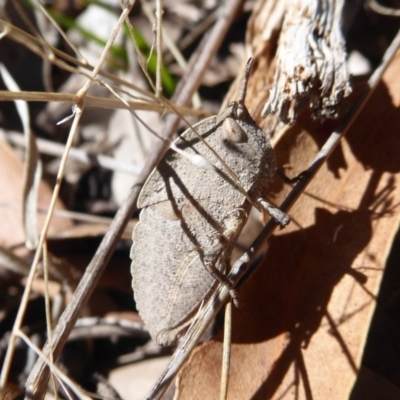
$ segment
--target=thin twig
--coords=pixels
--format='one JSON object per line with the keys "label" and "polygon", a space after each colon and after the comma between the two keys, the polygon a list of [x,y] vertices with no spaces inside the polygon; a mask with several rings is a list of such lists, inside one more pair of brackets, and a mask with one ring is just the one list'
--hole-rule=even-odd
{"label": "thin twig", "polygon": [[[131,189],[127,199],[118,211],[107,233],[100,244],[96,253],[87,268],[70,302],[67,306],[53,332],[54,360],[58,357],[80,313],[81,308],[86,303],[110,258],[129,219],[136,208],[136,202],[143,183],[168,149],[168,144],[175,132],[180,118],[171,114],[167,119],[164,131],[166,140],[158,142],[157,146],[149,156],[136,184]],[[220,14],[213,28],[200,44],[199,49],[192,57],[189,63],[188,72],[178,86],[174,102],[181,105],[189,103],[193,94],[199,85],[201,77],[218,50],[238,10],[242,4],[242,0],[228,0],[221,8]],[[28,398],[39,398],[47,384],[49,372],[44,361],[39,359],[28,378],[26,385]],[[49,352],[49,347],[47,342],[43,351],[46,356]]]}
{"label": "thin twig", "polygon": [[33,349],[38,356],[45,361],[50,367],[54,376],[57,378],[60,384],[62,383],[67,385],[76,395],[79,399],[86,400],[91,400],[91,395],[96,395],[93,393],[83,393],[82,389],[78,387],[72,379],[71,379],[53,363],[48,359],[46,357],[43,352],[41,352],[39,348],[30,340],[28,336],[26,336],[24,332],[20,330],[17,333],[20,338],[29,346],[29,348]]}
{"label": "thin twig", "polygon": [[[52,25],[53,26],[68,45],[75,53],[78,57],[79,56],[82,62],[87,63],[87,61],[85,58],[76,46],[70,41],[68,36],[67,35],[60,27],[54,19],[47,10],[42,1],[40,0],[35,0],[35,2],[40,9],[41,11],[51,23]],[[44,43],[46,43],[45,40]]]}
{"label": "thin twig", "polygon": [[[44,242],[43,251],[43,268],[45,288],[45,310],[46,320],[47,336],[50,343],[52,343],[52,339],[53,323],[51,315],[51,310],[49,288],[49,270],[48,253],[47,242]],[[57,387],[55,378],[52,373],[51,381],[54,393],[58,392],[57,391]],[[49,357],[50,363],[54,365],[54,361],[53,352],[50,352]]]}
{"label": "thin twig", "polygon": [[112,335],[134,337],[149,339],[149,332],[142,322],[120,319],[122,318],[110,317],[106,317],[102,318],[98,317],[87,317],[78,319],[76,324],[69,337],[68,336],[68,341],[81,340],[91,338],[100,338],[109,337]]}
{"label": "thin twig", "polygon": [[220,396],[220,400],[226,400],[227,398],[229,379],[229,375],[231,352],[231,344],[232,322],[232,301],[228,301],[225,308],[224,330],[223,353],[222,362],[221,381]]}
{"label": "thin twig", "polygon": [[[218,15],[218,10],[214,10],[214,11],[210,13],[207,17],[203,19],[195,26],[188,33],[179,43],[179,47],[181,51],[185,49],[190,45],[200,36],[213,24],[216,19]],[[170,62],[170,59],[166,57],[166,62]]]}
{"label": "thin twig", "polygon": [[[175,43],[167,33],[163,31],[163,41],[169,51],[170,59],[174,58],[180,67],[185,70],[187,63],[180,50]],[[156,21],[149,4],[147,1],[142,1],[141,4],[144,13],[150,22],[154,25]],[[165,58],[168,56],[165,56],[163,61],[166,62]]]}
{"label": "thin twig", "polygon": [[377,0],[368,0],[366,5],[373,11],[376,13],[387,16],[395,17],[399,17],[400,15],[400,11],[398,8],[394,8],[381,5]]}
{"label": "thin twig", "polygon": [[[380,81],[384,72],[400,46],[400,29],[396,36],[387,50],[380,65],[371,76],[366,87],[337,129],[332,133],[302,178],[295,186],[281,205],[281,210],[287,212],[292,207],[299,196],[306,188],[320,168],[326,161],[350,127]],[[197,315],[171,359],[169,364],[146,398],[148,400],[160,399],[172,382],[182,366],[214,318],[230,296],[230,290],[224,285],[220,285],[215,292]],[[229,281],[236,285],[248,270],[250,264],[262,248],[264,243],[277,227],[277,224],[272,218],[265,226],[259,235],[249,248],[234,265],[228,277]]]}
{"label": "thin twig", "polygon": [[[184,71],[187,69],[187,63],[179,48],[178,47],[168,34],[168,33],[163,30],[162,33],[163,42],[166,46],[169,51],[163,58],[164,63],[170,62],[175,59],[180,68]],[[141,3],[143,11],[146,16],[150,22],[154,25],[156,24],[156,20],[152,12],[151,6],[150,6],[148,1],[142,1]],[[200,95],[196,91],[193,96],[193,107],[196,109],[201,107],[201,102]],[[215,21],[215,17],[210,23],[210,24]]]}

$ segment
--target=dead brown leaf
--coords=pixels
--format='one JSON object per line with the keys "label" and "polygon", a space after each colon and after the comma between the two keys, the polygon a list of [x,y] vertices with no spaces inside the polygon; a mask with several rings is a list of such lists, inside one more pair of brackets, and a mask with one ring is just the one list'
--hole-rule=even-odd
{"label": "dead brown leaf", "polygon": [[19,386],[10,382],[4,387],[5,388],[0,389],[0,398],[3,400],[13,400],[20,396],[23,391]]}
{"label": "dead brown leaf", "polygon": [[[22,212],[21,207],[22,203],[24,166],[22,161],[16,155],[11,147],[5,142],[0,140],[0,185],[1,189],[0,194],[0,216],[2,222],[0,226],[0,244],[5,247],[12,246],[23,243],[25,239],[22,221]],[[52,191],[46,183],[42,181],[39,188],[39,194],[38,207],[46,209],[50,202]],[[72,226],[72,222],[68,219],[64,218],[53,217],[52,222],[50,226],[49,235],[63,230]],[[38,216],[38,228],[41,229],[43,225],[45,216],[43,213]],[[56,209],[65,209],[61,201],[57,201]]]}
{"label": "dead brown leaf", "polygon": [[[400,183],[400,142],[398,138],[400,95],[400,54],[387,70],[381,83],[343,141],[290,212],[291,216],[301,225],[301,229],[293,223],[269,240],[269,249],[261,265],[239,290],[242,307],[234,310],[232,355],[228,399],[234,399],[343,399],[348,397],[358,373],[365,340],[387,256],[399,224],[400,193],[396,188]],[[177,386],[179,399],[218,398],[220,377],[222,345],[220,337],[199,347],[181,372]],[[320,125],[303,116],[276,146],[278,164],[293,167],[291,175],[301,172],[312,160],[332,129],[332,123]],[[271,191],[277,194],[275,200],[279,204],[288,189],[281,190],[282,184],[277,181]]]}

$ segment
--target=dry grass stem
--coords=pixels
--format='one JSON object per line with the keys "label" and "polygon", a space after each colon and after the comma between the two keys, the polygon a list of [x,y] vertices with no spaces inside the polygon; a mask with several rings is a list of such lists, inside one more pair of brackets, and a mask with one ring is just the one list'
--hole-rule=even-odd
{"label": "dry grass stem", "polygon": [[[43,4],[41,0],[34,0],[34,1],[39,8],[42,13],[46,16],[47,20],[51,22],[52,25],[57,31],[65,41],[68,45],[80,59],[83,63],[87,64],[87,60],[85,58],[76,46],[71,42],[66,34],[48,12]],[[42,42],[46,43],[45,41]]]}
{"label": "dry grass stem", "polygon": [[[124,109],[128,108],[132,110],[138,110],[153,111],[169,113],[175,112],[168,108],[166,109],[164,105],[153,102],[130,101],[126,99],[123,104],[120,99],[105,98],[86,96],[83,100],[86,107],[94,107],[110,109]],[[62,93],[24,92],[25,91],[16,92],[0,91],[0,100],[3,101],[20,100],[42,102],[67,102],[74,104],[79,101],[77,94]],[[208,115],[207,111],[201,110],[196,110],[192,108],[181,106],[175,104],[174,107],[180,114],[190,116],[204,117]]]}

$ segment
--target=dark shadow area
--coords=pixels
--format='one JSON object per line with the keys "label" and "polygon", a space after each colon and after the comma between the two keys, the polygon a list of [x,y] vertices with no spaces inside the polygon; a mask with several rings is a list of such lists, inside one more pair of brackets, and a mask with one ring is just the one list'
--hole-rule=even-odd
{"label": "dark shadow area", "polygon": [[[238,295],[244,307],[234,310],[233,343],[258,343],[285,335],[285,345],[272,366],[265,361],[266,368],[271,368],[268,378],[263,382],[252,399],[268,399],[273,397],[293,364],[295,372],[293,391],[303,391],[303,396],[308,399],[315,398],[302,354],[306,351],[309,342],[320,327],[323,319],[328,322],[327,330],[338,344],[352,371],[358,374],[358,365],[340,332],[339,327],[341,323],[353,317],[357,310],[351,315],[344,314],[338,319],[331,316],[327,309],[333,290],[345,275],[351,275],[357,285],[361,286],[368,295],[369,300],[359,306],[359,311],[375,302],[375,297],[365,286],[370,265],[374,265],[374,254],[366,254],[365,263],[356,269],[351,268],[357,256],[366,249],[372,237],[374,221],[393,216],[397,206],[393,201],[393,194],[397,190],[394,179],[387,175],[400,172],[400,159],[397,155],[400,150],[400,143],[397,136],[393,134],[393,119],[400,121],[399,111],[393,106],[391,97],[386,87],[382,82],[362,115],[362,122],[357,121],[345,139],[357,159],[366,171],[374,170],[355,210],[341,209],[339,204],[335,213],[319,207],[315,211],[315,225],[302,230],[270,238],[268,251],[264,260],[255,272],[241,288]],[[382,369],[391,369],[394,383],[400,382],[400,367],[399,346],[400,323],[394,317],[400,305],[400,281],[389,276],[387,284],[395,285],[396,290],[390,300],[385,301],[386,314],[392,314],[385,326],[391,331],[391,342],[381,336],[378,341],[387,343],[385,352],[391,354],[389,359],[378,347],[365,353],[364,365],[371,366],[373,356],[378,358]],[[339,146],[329,160],[328,168],[335,177],[340,178],[348,167]],[[325,131],[330,123],[322,126],[313,137],[320,148],[327,138]],[[370,338],[378,333],[371,331]],[[388,177],[382,180],[384,174]],[[392,360],[387,364],[386,359]],[[330,361],[321,359],[325,363]]]}
{"label": "dark shadow area", "polygon": [[[334,289],[346,273],[350,274],[360,286],[366,284],[367,278],[362,269],[356,270],[351,268],[354,259],[365,247],[371,238],[371,212],[364,210],[350,212],[342,211],[332,214],[323,209],[316,209],[316,224],[308,229],[270,239],[270,249],[263,263],[239,293],[243,306],[234,313],[233,342],[238,343],[252,343],[266,341],[286,333],[288,342],[273,366],[268,378],[260,387],[254,399],[271,398],[278,388],[293,363],[305,388],[309,388],[310,395],[305,398],[313,398],[310,384],[301,351],[306,349],[312,337],[320,327],[324,316],[328,318],[327,307]],[[352,369],[356,372],[356,364],[352,358],[344,340],[340,335],[332,320],[330,330],[332,335],[339,343]],[[343,321],[352,316],[342,315]],[[274,259],[273,253],[280,255],[278,259]],[[325,260],[318,264],[316,260]],[[256,292],[254,285],[258,288]]]}
{"label": "dark shadow area", "polygon": [[[400,394],[400,267],[400,246],[399,233],[392,246],[389,258],[388,258],[377,301],[376,307],[368,335],[362,361],[362,365],[389,381],[393,384],[398,387],[398,397]],[[351,400],[361,399],[360,395],[365,395],[363,388],[367,387],[370,392],[377,386],[376,381],[371,379],[367,380],[358,377],[352,393]],[[387,390],[390,385],[386,384],[380,391],[383,397],[388,399],[382,391]]]}

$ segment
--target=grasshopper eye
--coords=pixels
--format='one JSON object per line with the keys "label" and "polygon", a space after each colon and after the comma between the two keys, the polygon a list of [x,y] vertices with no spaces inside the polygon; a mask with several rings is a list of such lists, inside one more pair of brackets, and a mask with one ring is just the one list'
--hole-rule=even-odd
{"label": "grasshopper eye", "polygon": [[248,138],[247,134],[246,133],[238,123],[232,118],[228,117],[224,121],[222,125],[223,133],[223,137],[227,140],[233,143],[242,143],[247,142]]}

